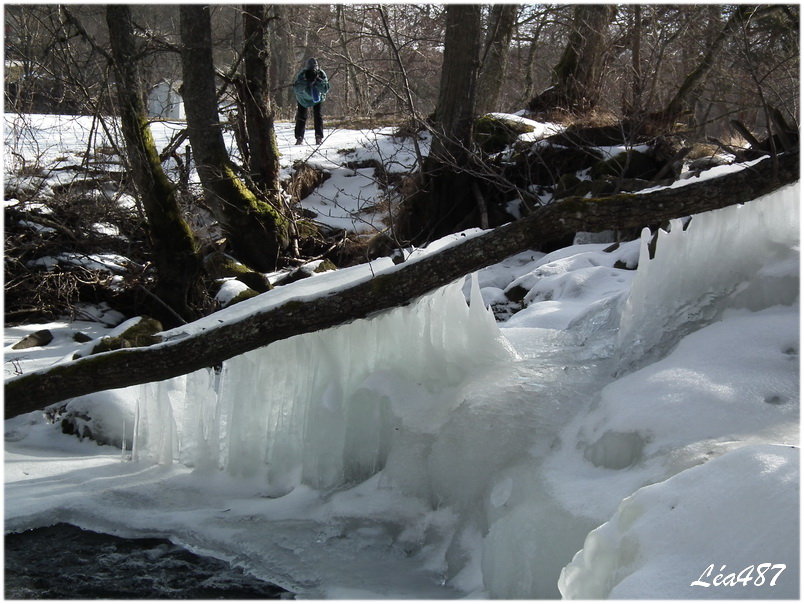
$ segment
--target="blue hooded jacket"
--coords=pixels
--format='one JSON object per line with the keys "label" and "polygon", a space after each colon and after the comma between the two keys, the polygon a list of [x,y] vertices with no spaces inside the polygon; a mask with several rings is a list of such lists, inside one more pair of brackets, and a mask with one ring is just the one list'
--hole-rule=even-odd
{"label": "blue hooded jacket", "polygon": [[302,107],[311,107],[325,100],[330,87],[326,73],[318,67],[316,59],[312,58],[307,61],[304,69],[299,72],[296,77],[293,86],[297,101]]}

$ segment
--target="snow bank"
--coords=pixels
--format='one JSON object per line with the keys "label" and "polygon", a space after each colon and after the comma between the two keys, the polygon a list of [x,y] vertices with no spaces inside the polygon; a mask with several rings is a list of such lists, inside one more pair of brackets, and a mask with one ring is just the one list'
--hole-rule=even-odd
{"label": "snow bank", "polygon": [[799,534],[799,516],[800,450],[795,447],[757,445],[743,447],[705,464],[685,471],[663,482],[642,488],[624,500],[610,521],[590,533],[582,549],[561,573],[559,587],[563,596],[569,599],[649,599],[658,598],[711,599],[799,599],[799,549],[797,539],[791,537]]}

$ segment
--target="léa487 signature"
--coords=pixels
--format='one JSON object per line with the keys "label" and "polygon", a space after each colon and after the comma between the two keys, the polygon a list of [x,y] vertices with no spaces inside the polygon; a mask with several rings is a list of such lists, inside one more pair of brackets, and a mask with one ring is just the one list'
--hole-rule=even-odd
{"label": "l\u00e9a487 signature", "polygon": [[723,573],[727,565],[722,565],[718,574],[712,577],[716,565],[710,564],[697,580],[689,585],[696,587],[732,587],[739,586],[746,587],[751,585],[759,587],[765,585],[773,587],[781,574],[786,568],[785,564],[762,563],[755,566],[751,565],[743,569],[739,573],[735,572]]}

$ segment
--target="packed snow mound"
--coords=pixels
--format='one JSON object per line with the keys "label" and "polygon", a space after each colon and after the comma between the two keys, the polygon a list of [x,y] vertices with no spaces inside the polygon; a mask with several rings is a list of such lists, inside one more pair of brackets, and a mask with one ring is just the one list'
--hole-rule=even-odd
{"label": "packed snow mound", "polygon": [[[586,413],[578,415],[561,433],[561,444],[544,467],[549,486],[562,505],[577,514],[601,518],[621,500],[645,484],[658,481],[738,447],[757,442],[795,444],[799,442],[800,387],[799,366],[799,307],[778,306],[754,313],[743,310],[731,310],[720,320],[682,339],[667,357],[606,385]],[[574,478],[562,471],[569,465],[586,469]]]}
{"label": "packed snow mound", "polygon": [[582,549],[561,573],[559,587],[563,597],[569,599],[799,599],[799,541],[791,536],[799,535],[799,516],[800,450],[795,446],[755,445],[741,448],[678,474],[665,481],[642,488],[622,502],[611,520],[589,534]]}
{"label": "packed snow mound", "polygon": [[551,329],[565,329],[588,312],[591,306],[610,305],[627,294],[635,271],[622,268],[628,266],[636,267],[640,246],[639,240],[619,245],[615,251],[608,251],[612,244],[580,244],[552,252],[533,262],[529,270],[511,282],[506,291],[510,293],[517,290],[525,292],[522,301],[525,308],[506,322],[506,327],[516,327],[520,325],[536,326]]}

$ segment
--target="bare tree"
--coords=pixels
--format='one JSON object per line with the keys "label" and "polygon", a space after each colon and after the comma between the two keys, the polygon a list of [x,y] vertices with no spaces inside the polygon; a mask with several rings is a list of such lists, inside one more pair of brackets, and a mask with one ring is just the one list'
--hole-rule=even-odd
{"label": "bare tree", "polygon": [[727,39],[736,32],[740,24],[754,8],[748,5],[738,5],[733,10],[723,27],[708,43],[705,51],[698,64],[683,80],[670,101],[664,109],[653,115],[653,119],[665,124],[672,124],[685,111],[689,111],[689,105],[690,99],[695,91],[712,68],[717,55],[723,47]]}
{"label": "bare tree", "polygon": [[243,54],[244,80],[242,90],[250,160],[249,169],[251,178],[262,192],[267,195],[277,206],[280,202],[281,187],[279,181],[279,156],[274,127],[274,113],[268,73],[269,56],[270,50],[267,37],[268,13],[266,5],[245,5],[243,12],[245,43]]}
{"label": "bare tree", "polygon": [[507,72],[510,45],[516,23],[516,19],[520,6],[516,4],[495,4],[491,6],[482,54],[478,88],[477,113],[481,114],[496,110],[496,106]]}
{"label": "bare tree", "polygon": [[595,107],[598,103],[604,71],[609,54],[608,50],[609,40],[608,29],[617,12],[617,7],[613,5],[595,5],[579,4],[574,7],[572,29],[568,42],[558,63],[553,69],[553,85],[529,102],[529,108],[534,111],[541,111],[556,108],[561,108],[577,112],[583,112]]}
{"label": "bare tree", "polygon": [[174,339],[157,346],[125,349],[57,365],[45,372],[36,372],[6,381],[4,406],[6,419],[35,410],[67,398],[102,390],[167,379],[219,364],[229,358],[289,337],[338,325],[407,303],[466,274],[504,259],[564,233],[611,228],[636,228],[731,205],[751,201],[799,178],[799,155],[794,153],[781,156],[776,167],[770,158],[740,172],[698,182],[676,189],[668,188],[641,195],[618,195],[608,198],[568,198],[541,208],[525,219],[500,227],[390,272],[332,294],[328,293],[302,302],[295,300],[201,332],[195,336]]}
{"label": "bare tree", "polygon": [[409,208],[408,224],[402,231],[413,241],[430,241],[456,231],[475,208],[471,174],[472,155],[470,151],[473,123],[476,113],[477,79],[480,65],[481,9],[480,5],[448,5],[440,89],[434,117],[432,146],[424,166],[425,190],[407,201]]}

